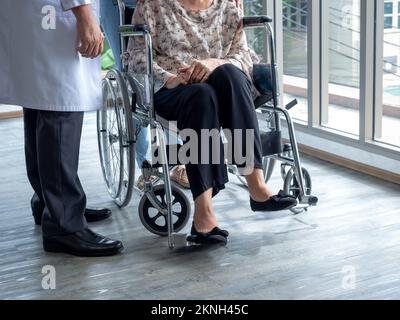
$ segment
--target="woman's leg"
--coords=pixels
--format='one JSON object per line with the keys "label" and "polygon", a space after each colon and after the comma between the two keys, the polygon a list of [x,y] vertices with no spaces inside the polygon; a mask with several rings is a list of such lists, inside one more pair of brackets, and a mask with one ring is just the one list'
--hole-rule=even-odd
{"label": "woman's leg", "polygon": [[[252,83],[246,74],[232,64],[226,64],[216,69],[209,78],[208,83],[215,88],[218,98],[220,109],[220,122],[224,129],[228,129],[232,131],[236,129],[242,130],[241,137],[237,138],[232,132],[232,153],[235,155],[235,147],[241,146],[241,152],[246,151],[246,164],[235,162],[235,157],[232,157],[233,163],[243,170],[247,180],[249,187],[250,194],[253,200],[262,202],[272,196],[272,192],[266,187],[262,169],[262,149],[258,121],[255,110],[252,93]],[[253,146],[247,146],[246,134],[246,130],[253,130],[254,138]]]}
{"label": "woman's leg", "polygon": [[[216,95],[213,88],[207,84],[194,84],[196,85],[184,86],[170,90],[162,90],[155,95],[155,107],[158,114],[167,120],[172,121],[177,121],[178,127],[181,131],[185,129],[190,129],[195,132],[197,137],[201,137],[201,131],[205,129],[212,130],[219,130],[220,126],[218,118],[218,104]],[[219,149],[210,151],[210,158],[213,152],[220,153],[220,160],[219,164],[199,164],[190,163],[186,165],[191,189],[195,203],[195,207],[194,222],[196,230],[200,232],[206,232],[210,231],[217,226],[217,221],[213,212],[211,200],[223,188],[228,179],[226,167],[224,163],[224,159],[222,143],[220,143]],[[199,156],[201,153],[201,143],[196,146]],[[183,137],[185,143],[191,143],[190,138]],[[202,159],[196,159],[198,163]]]}
{"label": "woman's leg", "polygon": [[259,169],[255,169],[250,175],[245,176],[249,189],[250,194],[252,199],[257,202],[263,202],[267,200],[274,195],[272,191],[271,190],[267,188],[264,175],[263,170]]}
{"label": "woman's leg", "polygon": [[[141,168],[142,168],[145,161],[151,162],[150,146],[149,129],[148,127],[144,128],[140,128],[139,132],[136,138],[136,151],[135,149],[136,155],[136,161],[140,169]],[[135,123],[135,130],[139,129],[140,124],[139,123]]]}
{"label": "woman's leg", "polygon": [[195,203],[195,210],[193,220],[194,228],[199,232],[205,233],[209,232],[219,225],[218,223],[212,207],[212,198],[213,190],[209,189],[196,198]]}

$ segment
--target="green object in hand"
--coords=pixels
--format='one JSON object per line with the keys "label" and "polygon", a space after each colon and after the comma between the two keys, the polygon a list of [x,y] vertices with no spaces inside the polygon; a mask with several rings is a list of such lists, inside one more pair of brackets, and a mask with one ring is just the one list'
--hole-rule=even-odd
{"label": "green object in hand", "polygon": [[104,45],[104,49],[101,58],[101,66],[102,70],[108,70],[113,68],[114,66],[115,68],[115,60],[110,47],[107,40],[105,39]]}

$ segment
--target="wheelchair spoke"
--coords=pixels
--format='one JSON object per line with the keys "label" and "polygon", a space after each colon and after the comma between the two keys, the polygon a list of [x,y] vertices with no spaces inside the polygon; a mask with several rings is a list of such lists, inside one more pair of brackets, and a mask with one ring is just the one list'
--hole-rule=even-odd
{"label": "wheelchair spoke", "polygon": [[154,224],[156,221],[156,220],[163,216],[163,214],[159,212],[157,215],[151,218],[151,220]]}
{"label": "wheelchair spoke", "polygon": [[118,154],[114,149],[112,146],[110,148],[112,155],[111,159],[106,163],[108,165],[112,163],[114,163],[113,159],[114,160],[117,156],[118,159]]}
{"label": "wheelchair spoke", "polygon": [[178,217],[178,220],[180,218],[182,211],[179,212],[173,211],[172,214],[177,217]]}

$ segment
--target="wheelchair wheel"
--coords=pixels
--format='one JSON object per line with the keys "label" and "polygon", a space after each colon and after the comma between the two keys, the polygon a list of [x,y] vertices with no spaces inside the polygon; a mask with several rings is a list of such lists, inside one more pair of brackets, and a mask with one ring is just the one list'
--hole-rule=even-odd
{"label": "wheelchair wheel", "polygon": [[117,118],[117,112],[115,106],[115,96],[109,80],[105,79],[102,83],[103,101],[103,108],[97,112],[97,125],[98,143],[101,167],[108,192],[112,199],[116,199],[119,195],[121,191],[121,184],[123,172],[123,168],[121,167],[122,149],[119,147],[122,145],[120,133],[119,122]]}
{"label": "wheelchair wheel", "polygon": [[[294,169],[292,168],[287,172],[284,184],[284,193],[289,194],[298,198],[300,194],[300,189],[299,184],[296,177],[294,173]],[[304,168],[302,168],[302,171],[304,179],[305,195],[311,195],[312,191],[312,184],[311,177],[308,171]],[[294,213],[298,214],[304,211],[304,209],[298,209],[294,208],[290,210]]]}
{"label": "wheelchair wheel", "polygon": [[132,112],[127,88],[125,80],[120,72],[116,70],[110,70],[103,82],[103,108],[98,113],[98,136],[101,165],[109,194],[119,207],[124,207],[129,203],[132,195],[134,180],[135,158],[135,150]]}
{"label": "wheelchair wheel", "polygon": [[[139,216],[144,227],[152,233],[163,237],[168,235],[167,216],[156,209],[145,194],[142,198],[139,204]],[[190,217],[191,206],[189,200],[182,190],[172,184],[173,214],[174,232],[179,232],[185,227]],[[158,185],[154,187],[154,193],[159,201],[166,207],[166,201],[164,185]]]}

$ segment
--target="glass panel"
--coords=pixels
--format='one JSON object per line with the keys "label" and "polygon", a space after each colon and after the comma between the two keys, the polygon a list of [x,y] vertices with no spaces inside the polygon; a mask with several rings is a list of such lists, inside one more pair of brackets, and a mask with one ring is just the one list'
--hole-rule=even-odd
{"label": "glass panel", "polygon": [[[383,56],[383,61],[379,62],[382,69],[381,77],[382,75],[382,90],[377,90],[382,93],[381,103],[378,102],[376,106],[377,110],[375,128],[375,139],[379,141],[393,145],[400,146],[400,59],[400,19],[395,20],[399,20],[397,25],[390,29],[383,29],[383,44],[378,44],[378,48],[383,48],[383,52],[379,52],[379,56]],[[399,12],[400,8],[400,2],[396,1],[392,1],[392,5],[394,8],[393,12]],[[386,8],[387,3],[385,3]]]}
{"label": "glass panel", "polygon": [[323,39],[323,61],[322,65],[323,71],[323,94],[328,95],[323,97],[324,102],[322,106],[321,117],[322,125],[337,130],[356,135],[359,135],[360,65],[360,0],[324,0],[322,3],[325,15],[322,19],[326,21],[322,35]]}
{"label": "glass panel", "polygon": [[307,21],[308,9],[307,0],[283,0],[283,89],[283,100],[285,105],[295,98],[299,100],[299,105],[292,109],[291,113],[294,118],[303,121],[307,121],[308,115],[308,92],[307,90],[308,86],[307,79],[308,75],[307,56]]}
{"label": "glass panel", "polygon": [[384,20],[384,28],[387,29],[391,29],[393,26],[393,19],[390,15],[390,17],[385,17]]}
{"label": "glass panel", "polygon": [[387,14],[393,14],[393,2],[385,2],[384,7],[384,13]]}

